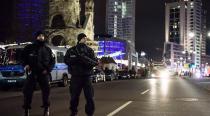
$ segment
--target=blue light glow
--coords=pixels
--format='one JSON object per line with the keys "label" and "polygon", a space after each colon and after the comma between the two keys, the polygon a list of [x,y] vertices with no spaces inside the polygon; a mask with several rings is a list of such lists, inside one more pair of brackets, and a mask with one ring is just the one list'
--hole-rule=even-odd
{"label": "blue light glow", "polygon": [[67,70],[68,68],[68,66],[64,63],[56,63],[53,69],[54,70]]}
{"label": "blue light glow", "polygon": [[101,52],[98,52],[98,56],[102,56],[111,54],[120,53],[120,54],[112,58],[119,60],[124,59],[125,59],[126,53],[126,43],[121,41],[104,41],[106,42],[102,41],[97,42],[99,43],[99,51]]}
{"label": "blue light glow", "polygon": [[43,30],[45,25],[44,23],[46,19],[47,15],[46,8],[47,8],[47,4],[48,0],[17,0],[16,3],[16,9],[17,29],[17,35],[18,39],[16,40],[23,40],[30,39],[35,31],[39,30]]}
{"label": "blue light glow", "polygon": [[15,71],[22,72],[23,74],[24,70],[24,67],[21,65],[9,65],[5,66],[1,66],[0,68],[0,71]]}

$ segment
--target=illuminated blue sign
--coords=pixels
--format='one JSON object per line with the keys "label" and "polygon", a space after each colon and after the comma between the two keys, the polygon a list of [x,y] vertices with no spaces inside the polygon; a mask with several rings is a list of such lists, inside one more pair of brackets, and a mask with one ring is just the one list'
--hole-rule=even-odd
{"label": "illuminated blue sign", "polygon": [[98,42],[99,46],[98,55],[99,57],[104,56],[109,56],[114,58],[115,59],[120,60],[125,59],[126,53],[126,43],[123,41],[100,41]]}
{"label": "illuminated blue sign", "polygon": [[24,73],[24,67],[21,65],[8,65],[6,66],[0,66],[0,71],[16,71]]}

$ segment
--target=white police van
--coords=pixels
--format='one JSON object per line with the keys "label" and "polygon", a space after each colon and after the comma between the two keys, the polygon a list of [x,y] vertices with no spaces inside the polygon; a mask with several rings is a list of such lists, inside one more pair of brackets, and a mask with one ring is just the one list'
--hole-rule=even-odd
{"label": "white police van", "polygon": [[55,65],[51,73],[51,83],[59,83],[60,86],[64,86],[64,87],[68,85],[68,81],[69,81],[71,76],[68,72],[68,67],[64,62],[64,57],[68,48],[66,47],[62,47],[48,46],[50,47],[52,51],[55,56]]}
{"label": "white police van", "polygon": [[[21,55],[25,46],[31,43],[26,43],[28,44],[23,44],[8,46],[5,49],[5,55],[2,65],[0,65],[0,87],[7,88],[14,86],[22,87],[26,78],[26,74],[24,70],[24,68],[21,64]],[[56,61],[55,65],[51,73],[51,79],[50,83],[56,83],[60,85],[61,86],[67,86],[70,78],[70,76],[68,73],[68,68],[66,64],[64,62],[64,56],[67,50],[67,48],[65,47],[59,47],[49,46],[51,49],[55,57],[55,61]]]}

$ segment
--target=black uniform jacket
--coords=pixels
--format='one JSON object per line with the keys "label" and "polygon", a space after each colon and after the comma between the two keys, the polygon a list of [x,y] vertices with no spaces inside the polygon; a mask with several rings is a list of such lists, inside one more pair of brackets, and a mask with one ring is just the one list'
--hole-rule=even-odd
{"label": "black uniform jacket", "polygon": [[50,48],[44,44],[40,44],[36,42],[35,43],[28,45],[24,48],[22,56],[23,62],[24,67],[25,65],[29,65],[32,71],[39,73],[43,72],[44,70],[48,70],[46,71],[51,72],[55,64],[55,59],[53,54]]}
{"label": "black uniform jacket", "polygon": [[81,44],[81,43],[67,50],[67,52],[64,58],[64,62],[68,65],[69,73],[74,76],[89,76],[93,74],[93,67],[97,65],[98,65],[98,63],[97,59],[94,54],[94,52],[91,48],[84,44]]}

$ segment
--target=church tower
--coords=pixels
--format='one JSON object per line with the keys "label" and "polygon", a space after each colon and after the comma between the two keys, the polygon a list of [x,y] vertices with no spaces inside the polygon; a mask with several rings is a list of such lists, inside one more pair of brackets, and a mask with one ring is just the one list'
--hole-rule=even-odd
{"label": "church tower", "polygon": [[86,0],[85,9],[85,15],[84,24],[81,24],[81,20],[80,16],[81,8],[80,1],[78,0],[50,0],[49,3],[49,20],[48,25],[46,31],[48,31],[49,41],[51,44],[56,46],[63,45],[69,45],[71,46],[75,44],[77,40],[77,35],[80,33],[84,33],[91,39],[89,40],[93,40],[94,36],[94,32],[93,19],[94,9],[93,11],[94,4],[92,0]]}

